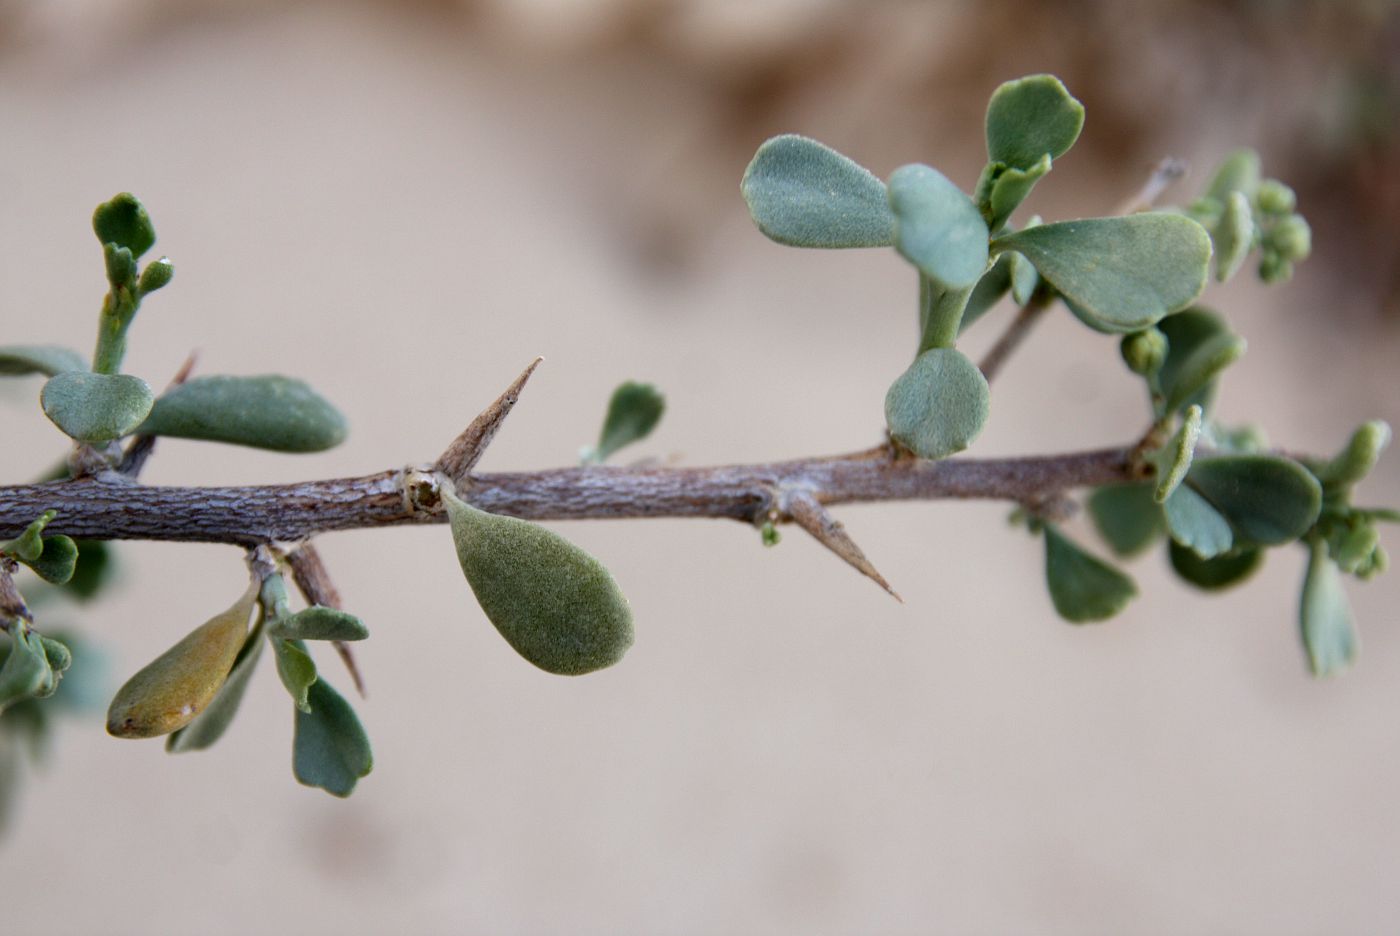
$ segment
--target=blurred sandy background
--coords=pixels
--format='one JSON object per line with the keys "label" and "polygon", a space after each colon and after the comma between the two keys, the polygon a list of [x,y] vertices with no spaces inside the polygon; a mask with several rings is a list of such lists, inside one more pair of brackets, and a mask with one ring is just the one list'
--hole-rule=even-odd
{"label": "blurred sandy background", "polygon": [[[1227,379],[1223,416],[1259,420],[1289,449],[1332,451],[1364,417],[1399,423],[1400,316],[1396,310],[1397,20],[1388,3],[946,4],[593,0],[431,4],[0,2],[1,342],[90,343],[103,277],[88,219],[95,203],[127,189],[144,199],[178,275],[134,325],[128,368],[161,386],[193,347],[202,371],[302,375],[350,414],[352,439],[336,452],[295,458],[180,441],[160,443],[149,483],[252,483],[363,473],[431,459],[536,353],[548,358],[481,468],[505,471],[568,464],[595,434],[608,393],[624,377],[658,381],[671,409],[640,455],[708,463],[847,451],[879,439],[883,393],[911,351],[915,281],[891,252],[805,253],[770,245],[749,224],[736,185],[754,146],[779,131],[816,135],[884,175],[903,162],[930,161],[970,190],[983,157],[980,115],[998,81],[1056,70],[1089,108],[1085,134],[1027,206],[1052,218],[1109,211],[1164,154],[1194,162],[1182,199],[1231,146],[1258,146],[1268,171],[1296,184],[1319,250],[1289,288],[1266,290],[1247,276],[1207,297],[1230,312],[1251,350]],[[752,528],[721,522],[586,523],[559,527],[611,566],[636,610],[638,644],[617,668],[576,681],[547,676],[517,659],[473,604],[443,527],[339,534],[320,543],[347,602],[375,634],[359,651],[371,698],[358,706],[375,746],[376,770],[345,803],[297,785],[290,774],[290,704],[265,664],[228,736],[210,752],[180,756],[104,736],[100,716],[65,723],[45,770],[31,774],[0,856],[4,933],[1379,933],[1400,926],[1400,590],[1396,575],[1350,589],[1364,646],[1354,673],[1324,684],[1307,678],[1294,633],[1302,551],[1282,551],[1244,588],[1210,599],[1175,584],[1157,553],[1130,566],[1145,596],[1113,623],[1076,629],[1056,620],[1042,584],[1041,545],[1005,524],[1005,504],[848,507],[838,514],[908,603],[899,606],[797,533],[765,550]],[[979,455],[1043,452],[1119,443],[1142,431],[1143,405],[1110,340],[1055,314],[999,380]],[[70,621],[107,646],[114,685],[239,593],[246,573],[232,548],[125,544],[122,587]],[[4,385],[3,478],[28,479],[64,451],[61,436],[33,408],[38,380]],[[1400,501],[1400,458],[1393,453],[1363,490],[1369,501]],[[973,352],[986,348],[1010,312],[1001,309],[968,337]],[[347,686],[332,656],[322,671]]]}

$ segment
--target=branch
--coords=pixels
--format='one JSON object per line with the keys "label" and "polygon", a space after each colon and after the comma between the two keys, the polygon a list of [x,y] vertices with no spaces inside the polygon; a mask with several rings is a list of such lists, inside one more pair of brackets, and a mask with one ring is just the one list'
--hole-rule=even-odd
{"label": "branch", "polygon": [[[1032,503],[1074,488],[1133,480],[1131,447],[1049,456],[1000,459],[954,458],[937,462],[895,457],[885,448],[848,455],[757,464],[686,468],[597,466],[471,476],[458,495],[483,510],[533,520],[559,520],[670,517],[714,517],[752,522],[771,510],[780,489],[804,489],[824,505],[862,502],[980,498]],[[304,541],[322,532],[446,521],[445,512],[434,495],[437,481],[429,469],[397,469],[366,476],[279,485],[232,487],[175,487],[139,485],[116,473],[49,483],[0,487],[0,538],[17,537],[32,520],[48,508],[58,513],[45,532],[92,539],[133,539],[234,544],[247,547],[264,543]]]}

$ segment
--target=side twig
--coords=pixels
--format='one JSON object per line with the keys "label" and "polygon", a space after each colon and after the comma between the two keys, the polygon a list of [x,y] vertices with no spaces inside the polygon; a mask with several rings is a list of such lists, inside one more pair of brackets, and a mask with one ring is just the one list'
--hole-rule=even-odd
{"label": "side twig", "polygon": [[[341,597],[329,574],[318,551],[312,543],[306,542],[285,554],[295,583],[308,603],[334,609],[342,609]],[[366,697],[365,683],[350,646],[347,642],[338,640],[331,642],[349,673],[358,693],[362,698]]]}

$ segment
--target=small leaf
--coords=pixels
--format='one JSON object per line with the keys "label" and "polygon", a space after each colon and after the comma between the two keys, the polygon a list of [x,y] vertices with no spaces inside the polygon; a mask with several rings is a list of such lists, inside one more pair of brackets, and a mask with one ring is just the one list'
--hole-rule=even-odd
{"label": "small leaf", "polygon": [[1153,497],[1153,486],[1146,484],[1123,484],[1097,488],[1088,499],[1089,512],[1099,533],[1118,557],[1129,557],[1140,553],[1159,538],[1165,530],[1165,520],[1161,507]]}
{"label": "small leaf", "polygon": [[44,537],[42,553],[36,558],[24,562],[44,580],[52,584],[62,585],[70,580],[74,574],[78,552],[75,542],[66,535]]}
{"label": "small leaf", "polygon": [[65,594],[81,602],[90,600],[112,581],[116,569],[113,550],[109,542],[96,540],[76,540],[75,544],[78,550],[78,554],[73,575],[64,585]]}
{"label": "small leaf", "polygon": [[1188,485],[1180,485],[1162,504],[1172,538],[1182,545],[1190,548],[1202,558],[1208,559],[1227,553],[1234,546],[1234,534],[1226,518],[1209,502]]}
{"label": "small leaf", "polygon": [[240,706],[253,672],[261,656],[264,644],[263,628],[260,622],[248,636],[227,678],[209,704],[188,725],[168,735],[165,747],[170,754],[207,749],[218,741],[231,723]]}
{"label": "small leaf", "polygon": [[593,461],[603,462],[620,448],[641,440],[651,433],[662,417],[665,405],[664,397],[653,385],[628,381],[617,387],[610,400],[598,443],[593,452]]}
{"label": "small leaf", "polygon": [[348,431],[343,415],[301,380],[275,375],[258,376],[208,376],[187,381],[161,396],[137,431],[143,434],[215,441],[285,452],[319,452],[342,443]]}
{"label": "small leaf", "polygon": [[[1215,381],[1211,380],[1204,386],[1189,393],[1182,392],[1184,383],[1197,384],[1202,373],[1210,370],[1212,363],[1219,360],[1220,349],[1231,345],[1230,339],[1236,338],[1220,315],[1202,307],[1193,307],[1169,316],[1156,326],[1168,340],[1167,354],[1158,375],[1158,382],[1163,395],[1181,401],[1176,408],[1198,403],[1208,413],[1215,393]],[[1200,349],[1208,346],[1214,350],[1198,353]]]}
{"label": "small leaf", "polygon": [[52,693],[56,678],[48,661],[41,637],[19,621],[11,625],[9,652],[0,668],[0,713],[24,699],[38,697]]}
{"label": "small leaf", "polygon": [[1029,302],[1039,282],[1039,275],[1035,268],[1025,256],[1015,251],[1011,251],[1006,254],[1010,262],[1011,288],[1013,299],[1018,305],[1024,306]]}
{"label": "small leaf", "polygon": [[[274,650],[277,670],[280,679],[291,696],[295,706],[302,711],[309,711],[309,691],[318,681],[318,673],[313,660],[300,642],[273,637],[271,641]],[[276,627],[275,620],[271,626]]]}
{"label": "small leaf", "polygon": [[1233,152],[1221,163],[1205,195],[1224,206],[1233,192],[1241,192],[1252,201],[1260,183],[1260,161],[1257,153],[1249,149],[1241,149]]}
{"label": "small leaf", "polygon": [[152,409],[154,397],[145,381],[129,375],[69,371],[57,374],[46,382],[41,392],[41,404],[46,415],[66,434],[77,441],[91,443],[111,441],[128,434],[137,427]]}
{"label": "small leaf", "polygon": [[1169,413],[1194,405],[1199,396],[1208,396],[1208,389],[1225,369],[1243,356],[1247,348],[1245,339],[1225,331],[1206,338],[1198,344],[1181,348],[1179,354],[1177,344],[1173,341],[1168,355],[1169,373],[1166,361],[1158,380],[1164,396],[1163,413]]}
{"label": "small leaf", "polygon": [[156,291],[167,285],[173,277],[173,265],[167,257],[162,257],[147,265],[140,275],[138,287],[140,294],[145,295]]}
{"label": "small leaf", "polygon": [[1242,265],[1253,247],[1254,224],[1248,198],[1244,193],[1236,191],[1230,194],[1220,221],[1213,231],[1213,240],[1216,257],[1216,277],[1218,281],[1225,282],[1232,278]]}
{"label": "small leaf", "polygon": [[1055,76],[1040,74],[1004,83],[992,95],[986,115],[986,135],[989,158],[1015,168],[1030,169],[1046,154],[1056,160],[1070,149],[1078,137],[1084,123],[1084,108]]}
{"label": "small leaf", "polygon": [[1158,480],[1154,493],[1154,500],[1159,504],[1163,503],[1185,478],[1192,464],[1195,449],[1200,436],[1202,424],[1202,408],[1193,404],[1186,412],[1178,430],[1163,448],[1153,455],[1148,456],[1157,469]]}
{"label": "small leaf", "polygon": [[155,233],[150,218],[141,203],[131,193],[121,193],[109,201],[99,205],[93,214],[93,227],[100,243],[105,244],[112,243],[129,250],[134,257],[139,258],[155,243]]}
{"label": "small leaf", "polygon": [[1061,534],[1053,524],[1045,524],[1044,529],[1046,548],[1046,578],[1054,606],[1061,617],[1073,623],[1082,623],[1104,620],[1118,613],[1138,593],[1135,584],[1130,577],[1108,564],[1084,551]]}
{"label": "small leaf", "polygon": [[170,733],[190,723],[212,700],[224,683],[247,638],[248,622],[256,601],[258,590],[256,583],[228,610],[210,619],[133,676],[119,689],[108,710],[107,731],[117,738],[148,738]]}
{"label": "small leaf", "polygon": [[1317,480],[1302,466],[1288,459],[1269,455],[1234,455],[1196,460],[1185,482],[1207,500],[1232,526],[1241,545],[1278,545],[1296,540],[1309,530],[1317,518],[1321,503],[1321,491]]}
{"label": "small leaf", "polygon": [[321,788],[338,797],[348,797],[359,779],[369,775],[373,766],[373,756],[367,735],[353,709],[340,694],[324,681],[319,681],[311,686],[309,710],[296,710],[294,725],[294,775],[301,784]]}
{"label": "small leaf", "polygon": [[978,281],[969,297],[961,319],[959,328],[960,334],[965,331],[996,304],[1007,292],[1010,287],[1011,251],[1000,255],[987,271]]}
{"label": "small leaf", "polygon": [[59,346],[30,346],[10,345],[0,347],[0,376],[16,376],[39,373],[49,376],[71,371],[86,371],[88,367],[85,359],[75,351]]}
{"label": "small leaf", "polygon": [[884,184],[870,172],[843,155],[814,140],[793,134],[772,138],[759,147],[742,180],[741,190],[755,224],[766,236],[779,243],[800,247],[841,248],[888,246],[894,243],[894,218],[889,208]]}
{"label": "small leaf", "polygon": [[136,261],[129,249],[108,242],[104,247],[104,256],[107,277],[113,289],[130,289],[136,285],[136,276],[137,266]]}
{"label": "small leaf", "polygon": [[1333,459],[1318,469],[1318,476],[1323,483],[1333,486],[1350,486],[1360,481],[1368,475],[1391,440],[1391,431],[1388,424],[1380,420],[1373,420],[1362,425],[1355,431],[1342,451]]}
{"label": "small leaf", "polygon": [[991,231],[999,231],[1015,210],[1028,196],[1035,185],[1052,167],[1051,157],[1047,152],[1035,164],[1024,169],[1007,167],[997,172],[990,186],[986,208],[988,226]]}
{"label": "small leaf", "polygon": [[460,564],[485,614],[511,646],[528,661],[549,672],[566,675],[585,674],[617,663],[634,640],[631,610],[609,572],[593,557],[553,532],[530,522],[477,510],[447,491],[443,494]]}
{"label": "small leaf", "polygon": [[896,219],[895,238],[898,251],[928,277],[947,288],[954,290],[973,287],[987,269],[989,236],[986,223],[972,200],[939,172],[925,165],[913,164],[897,169],[889,179],[889,205]]}
{"label": "small leaf", "polygon": [[0,546],[0,553],[7,554],[26,562],[37,559],[43,552],[42,530],[57,516],[57,511],[51,509],[45,511],[27,526],[20,536]]}
{"label": "small leaf", "polygon": [[1041,225],[998,237],[991,245],[994,252],[1017,250],[1026,256],[1041,274],[1088,323],[1104,331],[1122,333],[1141,330],[1193,301],[1204,288],[1211,251],[1210,238],[1200,225],[1184,216],[1160,213],[1143,213],[1124,217],[1091,219]]}
{"label": "small leaf", "polygon": [[1265,552],[1261,549],[1247,549],[1222,555],[1209,559],[1202,559],[1194,551],[1175,542],[1169,542],[1169,559],[1174,570],[1182,579],[1198,588],[1211,591],[1224,589],[1244,581],[1262,564]]}
{"label": "small leaf", "polygon": [[949,348],[936,348],[923,352],[891,386],[885,400],[885,414],[891,437],[922,458],[939,459],[965,449],[979,434],[989,414],[990,392],[986,380],[975,364],[959,351]]}
{"label": "small leaf", "polygon": [[359,618],[352,614],[336,609],[320,606],[313,606],[290,616],[273,621],[269,629],[271,636],[291,640],[311,640],[356,641],[366,639],[369,634],[368,629]]}
{"label": "small leaf", "polygon": [[1303,585],[1300,607],[1301,635],[1312,674],[1319,677],[1336,675],[1346,669],[1354,660],[1358,648],[1350,606],[1343,588],[1338,568],[1328,556],[1324,544],[1319,541],[1312,544],[1309,562]]}

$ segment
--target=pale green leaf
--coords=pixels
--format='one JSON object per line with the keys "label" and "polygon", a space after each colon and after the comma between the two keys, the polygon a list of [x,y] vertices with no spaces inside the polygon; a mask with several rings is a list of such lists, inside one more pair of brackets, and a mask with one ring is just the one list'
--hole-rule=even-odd
{"label": "pale green leaf", "polygon": [[1301,635],[1312,674],[1321,677],[1332,676],[1344,671],[1354,660],[1357,650],[1357,640],[1351,611],[1336,564],[1327,555],[1325,546],[1321,541],[1312,544],[1309,562],[1303,585],[1300,607],[1300,623]]}
{"label": "pale green leaf", "polygon": [[1388,424],[1380,420],[1374,420],[1363,424],[1354,432],[1341,452],[1334,458],[1318,468],[1318,477],[1325,484],[1335,487],[1342,487],[1356,484],[1368,475],[1391,440],[1391,431]]}
{"label": "pale green leaf", "polygon": [[1189,485],[1184,484],[1177,487],[1162,505],[1172,538],[1177,542],[1192,549],[1200,557],[1208,559],[1227,553],[1234,546],[1234,534],[1229,523],[1219,511]]}
{"label": "pale green leaf", "polygon": [[1192,346],[1184,342],[1180,346],[1169,337],[1171,343],[1167,361],[1159,377],[1159,383],[1164,397],[1163,412],[1168,413],[1197,404],[1192,402],[1207,394],[1208,389],[1223,371],[1241,357],[1247,349],[1246,340],[1232,333],[1222,332],[1211,336]]}
{"label": "pale green leaf", "polygon": [[988,384],[977,366],[959,351],[949,348],[935,348],[923,352],[891,386],[885,398],[885,415],[892,438],[922,458],[940,459],[965,449],[979,434],[989,414],[990,394]]}
{"label": "pale green leaf", "polygon": [[319,452],[343,442],[348,430],[344,418],[335,407],[300,380],[277,375],[249,376],[219,376],[195,378],[167,391],[156,402],[138,432],[145,434],[223,442],[285,452]]}
{"label": "pale green leaf", "polygon": [[651,433],[662,417],[665,406],[664,396],[651,384],[628,381],[617,387],[610,399],[598,443],[592,453],[594,461],[601,462],[623,447],[643,439]]}
{"label": "pale green leaf", "polygon": [[338,797],[350,796],[358,780],[368,775],[373,768],[373,756],[368,738],[352,707],[334,688],[321,679],[310,687],[309,709],[295,711],[293,768],[296,779],[304,785],[318,787]]}
{"label": "pale green leaf", "polygon": [[1288,459],[1269,455],[1233,455],[1196,460],[1184,482],[1208,501],[1231,524],[1240,545],[1278,545],[1296,540],[1309,530],[1317,518],[1321,504],[1321,489],[1313,475],[1300,465]]}
{"label": "pale green leaf", "polygon": [[9,652],[0,668],[0,713],[24,699],[38,697],[51,693],[57,680],[47,658],[41,636],[31,631],[21,621],[11,624]]}
{"label": "pale green leaf", "polygon": [[988,258],[988,231],[986,223],[970,198],[938,171],[920,163],[898,168],[889,179],[889,205],[895,217],[895,240],[898,251],[925,275],[950,290],[971,289],[986,270]]}
{"label": "pale green leaf", "polygon": [[894,243],[894,219],[888,204],[885,186],[878,178],[852,160],[814,140],[796,135],[774,137],[760,146],[743,177],[741,190],[755,224],[768,238],[783,244],[804,247],[835,248],[888,246]]}
{"label": "pale green leaf", "polygon": [[1096,528],[1115,554],[1126,558],[1140,553],[1158,539],[1165,530],[1165,520],[1161,505],[1154,499],[1152,486],[1148,484],[1122,484],[1097,488],[1089,497],[1087,506]]}
{"label": "pale green leaf", "polygon": [[986,115],[986,136],[989,159],[1014,168],[1029,169],[1047,155],[1056,160],[1071,148],[1078,137],[1084,123],[1084,108],[1054,76],[1041,74],[1003,83],[992,95]]}
{"label": "pale green leaf", "polygon": [[[1216,381],[1211,379],[1205,386],[1189,394],[1180,392],[1179,385],[1187,381],[1195,382],[1203,370],[1208,370],[1219,349],[1230,346],[1234,334],[1219,315],[1203,307],[1193,307],[1166,317],[1156,326],[1168,340],[1167,354],[1158,374],[1158,383],[1164,396],[1171,396],[1182,401],[1176,408],[1198,403],[1208,413],[1215,393]],[[1206,346],[1217,349],[1198,354],[1199,349]]]}
{"label": "pale green leaf", "polygon": [[[271,638],[278,675],[299,710],[306,711],[309,705],[309,690],[316,684],[318,677],[316,666],[303,645],[296,641],[273,637]],[[269,628],[275,627],[277,622],[273,622]]]}
{"label": "pale green leaf", "polygon": [[1202,226],[1178,214],[1144,213],[1124,217],[1091,219],[1041,225],[998,237],[992,244],[993,251],[1017,250],[1032,262],[1043,279],[1052,285],[1085,320],[1105,331],[1123,333],[1141,330],[1193,301],[1204,288],[1211,252],[1210,239]]}
{"label": "pale green leaf", "polygon": [[1213,231],[1213,241],[1216,257],[1216,277],[1218,281],[1225,282],[1232,278],[1242,265],[1252,249],[1254,233],[1254,223],[1247,195],[1237,191],[1230,194],[1220,221]]}
{"label": "pale green leaf", "polygon": [[965,331],[996,304],[1007,292],[1010,287],[1011,251],[1002,254],[980,278],[970,294],[959,324],[959,334]]}
{"label": "pale green leaf", "polygon": [[0,347],[0,376],[15,376],[38,373],[50,376],[71,371],[87,371],[87,362],[80,354],[65,347],[48,345],[44,346],[30,346],[10,345]]}
{"label": "pale green leaf", "polygon": [[131,193],[120,193],[109,201],[98,205],[93,216],[93,227],[99,241],[104,244],[112,243],[129,250],[137,259],[153,245],[156,237],[151,221],[145,209]]}
{"label": "pale green leaf", "polygon": [[1083,623],[1104,620],[1118,613],[1138,593],[1135,584],[1129,576],[1080,548],[1061,534],[1053,524],[1046,524],[1044,530],[1046,549],[1046,579],[1055,609],[1065,619],[1073,623]]}
{"label": "pale green leaf", "polygon": [[1154,501],[1162,504],[1185,478],[1191,466],[1196,446],[1201,432],[1203,412],[1200,406],[1193,405],[1187,410],[1177,431],[1162,449],[1148,457],[1156,467],[1158,479],[1154,494]]}
{"label": "pale green leaf", "polygon": [[358,641],[369,637],[368,629],[358,617],[347,612],[323,606],[312,606],[287,617],[280,618],[270,623],[269,632],[273,637],[294,640]]}
{"label": "pale green leaf", "polygon": [[610,573],[595,558],[551,531],[530,522],[477,510],[449,492],[443,492],[460,566],[486,615],[515,650],[528,661],[549,672],[567,675],[585,674],[617,663],[634,641],[631,610]]}
{"label": "pale green leaf", "polygon": [[146,382],[134,376],[69,371],[56,374],[46,382],[41,392],[41,404],[45,413],[65,434],[78,441],[92,443],[111,441],[130,433],[140,425],[152,408],[154,397]]}
{"label": "pale green leaf", "polygon": [[1232,193],[1237,192],[1243,193],[1248,199],[1253,199],[1260,183],[1260,160],[1257,153],[1249,149],[1241,149],[1233,152],[1221,163],[1206,192],[1206,196],[1223,205],[1228,201]]}
{"label": "pale green leaf", "polygon": [[1023,255],[1018,252],[1011,251],[1004,255],[1010,259],[1011,291],[1014,301],[1019,305],[1024,306],[1029,302],[1039,282],[1039,275],[1032,263]]}
{"label": "pale green leaf", "polygon": [[1031,192],[1035,185],[1052,167],[1051,157],[1047,152],[1034,164],[1024,169],[1013,167],[1003,167],[994,163],[994,179],[991,183],[985,208],[988,219],[988,226],[991,231],[999,231],[1015,210]]}
{"label": "pale green leaf", "polygon": [[29,567],[46,582],[60,585],[68,582],[73,577],[79,552],[74,541],[66,535],[44,537],[42,551],[39,556],[31,560],[24,560]]}

